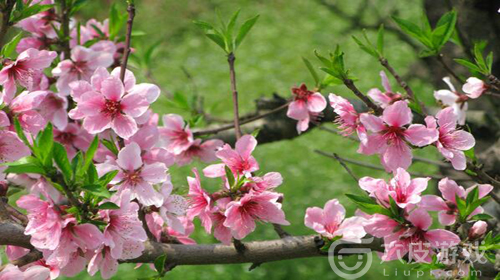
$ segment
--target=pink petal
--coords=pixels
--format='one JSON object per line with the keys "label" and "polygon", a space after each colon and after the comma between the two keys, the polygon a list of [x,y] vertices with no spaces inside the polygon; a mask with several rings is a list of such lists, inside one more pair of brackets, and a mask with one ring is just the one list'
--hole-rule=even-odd
{"label": "pink petal", "polygon": [[83,122],[83,127],[87,132],[91,134],[95,134],[100,133],[107,129],[111,127],[111,117],[106,115],[96,115],[94,116],[90,116],[85,118]]}
{"label": "pink petal", "polygon": [[156,101],[158,98],[160,94],[160,88],[157,86],[153,84],[145,83],[140,83],[142,84],[135,85],[129,92],[129,94],[139,94],[147,99],[147,100],[150,104]]}
{"label": "pink petal", "polygon": [[457,117],[452,107],[449,107],[442,110],[437,113],[436,118],[438,119],[437,124],[438,122],[439,126],[440,133],[444,134],[449,133],[455,130],[457,123]]}
{"label": "pink petal", "polygon": [[118,101],[124,93],[124,88],[123,84],[119,79],[112,77],[110,77],[102,82],[101,85],[101,93],[109,100]]}
{"label": "pink petal", "polygon": [[163,196],[155,190],[151,184],[144,182],[141,183],[135,186],[134,193],[135,198],[137,198],[140,203],[146,206],[151,206],[153,205],[157,207],[161,207],[163,203]]}
{"label": "pink petal", "polygon": [[465,197],[465,192],[464,188],[460,186],[454,181],[448,178],[444,178],[438,182],[438,187],[441,192],[442,196],[445,200],[455,202],[455,196],[458,195],[458,197],[463,198]]}
{"label": "pink petal", "polygon": [[148,109],[149,107],[149,103],[144,96],[137,94],[128,94],[122,99],[121,103],[123,112],[133,117],[138,117],[145,113]]}
{"label": "pink petal", "polygon": [[255,148],[257,146],[257,142],[255,138],[251,135],[244,135],[236,142],[235,149],[238,154],[243,158],[246,159],[250,157],[252,152]]}
{"label": "pink petal", "polygon": [[393,145],[388,145],[386,149],[381,158],[382,162],[386,168],[391,171],[395,171],[397,168],[401,168],[406,169],[411,165],[412,159],[412,155],[411,150],[406,143],[400,140],[401,141],[396,141],[391,144]]}
{"label": "pink petal", "polygon": [[390,105],[384,110],[382,118],[386,124],[396,127],[401,127],[412,122],[412,114],[410,109],[408,106],[407,102],[403,101],[398,101]]}
{"label": "pink petal", "polygon": [[447,211],[442,211],[438,213],[438,219],[440,223],[441,224],[446,226],[454,224],[456,220],[456,215],[452,214],[447,214]]}
{"label": "pink petal", "polygon": [[434,211],[447,211],[448,207],[445,202],[441,197],[434,195],[423,195],[419,207],[425,210]]}
{"label": "pink petal", "polygon": [[432,247],[437,248],[448,248],[456,245],[460,243],[461,241],[460,237],[459,237],[455,234],[449,231],[441,229],[434,229],[436,230],[431,230],[425,233],[425,236],[426,240],[430,242]]}
{"label": "pink petal", "polygon": [[298,100],[291,102],[289,106],[288,107],[287,116],[293,119],[297,120],[301,120],[309,117],[309,111],[308,111],[306,102],[305,102],[301,100]]}
{"label": "pink petal", "polygon": [[428,212],[422,209],[416,209],[410,213],[407,219],[416,227],[422,230],[427,230],[430,226],[432,223],[432,219],[428,213]]}
{"label": "pink petal", "polygon": [[165,181],[168,179],[167,170],[166,166],[162,163],[152,163],[154,164],[147,165],[142,169],[141,176],[143,179],[151,183],[160,183]]}
{"label": "pink petal", "polygon": [[345,208],[341,205],[337,199],[333,199],[326,202],[326,203],[324,207],[324,212],[325,226],[329,226],[328,225],[336,227],[340,225],[345,216]]}
{"label": "pink petal", "polygon": [[111,128],[114,130],[117,135],[125,139],[127,139],[134,135],[138,130],[138,129],[137,125],[135,121],[131,116],[120,114],[118,114],[113,120],[111,124]]}
{"label": "pink petal", "polygon": [[309,96],[307,100],[307,108],[310,112],[314,112],[317,113],[321,112],[326,108],[327,104],[326,99],[320,93],[316,92]]}
{"label": "pink petal", "polygon": [[382,131],[386,129],[386,126],[381,118],[368,113],[364,113],[360,115],[360,120],[364,127],[370,131],[373,132],[378,132]]}
{"label": "pink petal", "polygon": [[450,147],[460,150],[468,150],[475,146],[475,140],[473,136],[468,132],[461,130],[452,133],[450,136],[452,138],[452,142],[448,143]]}
{"label": "pink petal", "polygon": [[438,140],[439,134],[436,129],[430,129],[420,124],[412,124],[404,133],[406,141],[407,140],[412,144],[416,146],[421,147],[428,145]]}
{"label": "pink petal", "polygon": [[128,171],[132,171],[136,170],[140,167],[142,166],[141,150],[137,143],[133,142],[123,148],[118,154],[117,164],[123,169]]}

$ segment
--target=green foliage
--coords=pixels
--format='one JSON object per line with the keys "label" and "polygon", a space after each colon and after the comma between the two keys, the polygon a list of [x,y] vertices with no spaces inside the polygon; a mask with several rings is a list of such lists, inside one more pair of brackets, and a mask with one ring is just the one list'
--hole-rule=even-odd
{"label": "green foliage", "polygon": [[12,41],[10,41],[4,45],[4,46],[1,50],[1,55],[4,57],[10,57],[12,53],[13,53],[22,37],[22,33],[19,33],[10,40]]}
{"label": "green foliage", "polygon": [[473,53],[474,60],[472,61],[465,59],[453,59],[458,63],[464,66],[469,69],[473,73],[480,73],[486,76],[490,75],[492,71],[493,57],[493,52],[489,52],[489,53],[485,59],[483,55],[486,44],[487,43],[481,42],[474,44]]}
{"label": "green foliage", "polygon": [[352,36],[353,39],[360,48],[360,49],[364,51],[370,55],[378,59],[382,59],[384,56],[384,25],[382,24],[379,29],[377,35],[377,42],[375,46],[369,39],[366,33],[366,30],[362,30],[364,42],[356,37],[357,36]]}
{"label": "green foliage", "polygon": [[355,203],[360,210],[366,213],[371,215],[376,214],[380,214],[385,215],[390,217],[393,216],[391,212],[387,209],[379,205],[377,202],[370,198],[366,196],[361,196],[350,194],[346,194],[346,195],[351,201]]}
{"label": "green foliage", "polygon": [[[459,211],[459,219],[461,223],[465,222],[473,211],[478,207],[487,202],[491,198],[488,196],[484,196],[486,197],[479,198],[479,189],[477,185],[470,191],[465,199],[463,199],[456,195],[456,201],[457,207]],[[475,219],[480,217],[485,219],[485,216],[480,216]]]}
{"label": "green foliage", "polygon": [[159,277],[163,277],[166,273],[165,267],[167,256],[168,255],[164,254],[155,259],[154,264],[154,266],[157,272]]}
{"label": "green foliage", "polygon": [[240,27],[235,37],[235,26],[239,16],[240,10],[237,10],[233,15],[230,20],[227,24],[221,19],[220,15],[218,15],[220,23],[219,29],[212,24],[207,22],[201,21],[194,21],[194,25],[195,24],[204,31],[206,36],[212,41],[224,50],[227,54],[235,52],[257,21],[259,17],[259,15],[250,18],[243,23]]}
{"label": "green foliage", "polygon": [[396,17],[393,17],[393,19],[403,32],[416,39],[426,47],[420,54],[421,57],[434,56],[439,54],[442,48],[450,39],[454,32],[457,19],[457,14],[455,10],[445,13],[439,20],[434,29],[431,28],[427,16],[423,14],[421,27],[411,21]]}
{"label": "green foliage", "polygon": [[329,57],[327,58],[321,55],[316,51],[315,52],[316,57],[321,61],[324,67],[319,68],[323,71],[335,78],[341,81],[351,78],[349,75],[349,70],[345,69],[344,58],[344,54],[339,48],[338,44],[334,52],[329,52]]}
{"label": "green foliage", "polygon": [[127,14],[125,13],[120,13],[120,11],[117,6],[116,1],[111,7],[109,15],[109,38],[110,40],[114,40],[115,38],[119,33],[121,29],[125,26],[127,19]]}
{"label": "green foliage", "polygon": [[48,10],[54,7],[54,5],[52,4],[45,5],[39,4],[26,5],[22,4],[22,1],[17,1],[16,3],[16,7],[10,16],[10,20],[9,21],[13,24],[18,22],[24,19],[37,14]]}

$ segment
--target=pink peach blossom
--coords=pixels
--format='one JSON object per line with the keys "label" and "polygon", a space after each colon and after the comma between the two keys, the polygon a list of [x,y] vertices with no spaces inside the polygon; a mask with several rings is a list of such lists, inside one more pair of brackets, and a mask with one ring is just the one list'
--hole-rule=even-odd
{"label": "pink peach blossom", "polygon": [[361,114],[360,120],[366,129],[373,133],[368,136],[366,145],[359,151],[366,155],[376,154],[380,154],[381,162],[388,171],[394,171],[398,168],[408,168],[412,161],[412,152],[406,141],[416,146],[421,147],[428,145],[434,142],[438,139],[438,131],[434,128],[428,128],[420,124],[413,124],[406,128],[405,126],[411,123],[412,119],[412,114],[410,109],[405,101],[398,101],[393,104],[388,106],[384,111],[382,117],[378,117],[371,114],[365,113]]}
{"label": "pink peach blossom", "polygon": [[250,233],[254,231],[256,226],[255,220],[283,225],[289,225],[289,222],[285,219],[285,215],[281,208],[281,203],[278,202],[281,196],[280,194],[272,192],[263,192],[261,193],[247,193],[238,201],[232,201],[227,204],[227,208],[224,214],[227,217],[223,224],[225,226],[231,229],[235,239],[242,239]]}
{"label": "pink peach blossom", "polygon": [[[454,181],[448,178],[444,178],[438,182],[438,187],[443,198],[433,195],[426,195],[422,197],[422,201],[419,206],[424,209],[432,211],[439,211],[438,216],[440,223],[444,225],[451,225],[455,223],[458,213],[458,208],[456,204],[456,196],[462,199],[466,198],[467,194],[475,188],[478,188],[479,198],[484,197],[494,189],[490,184],[480,184],[471,187],[466,190],[461,186],[460,186]],[[471,216],[481,213],[484,211],[482,207],[477,207],[471,214]]]}
{"label": "pink peach blossom", "polygon": [[53,51],[47,51],[43,50],[41,51],[34,49],[28,49],[20,54],[15,61],[6,61],[3,68],[0,72],[0,84],[4,87],[3,91],[0,95],[0,105],[2,102],[9,104],[15,96],[16,90],[16,82],[30,91],[36,90],[37,82],[41,78],[43,70],[48,67],[56,57],[57,53]]}
{"label": "pink peach blossom", "polygon": [[212,162],[217,160],[216,152],[224,145],[224,142],[218,139],[212,139],[204,141],[203,143],[201,139],[195,139],[193,143],[189,147],[188,149],[180,153],[179,155],[175,156],[175,161],[177,165],[181,166],[189,164],[196,158],[203,162],[208,163]]}
{"label": "pink peach blossom", "polygon": [[418,204],[421,200],[421,194],[427,187],[430,178],[419,178],[411,179],[409,173],[401,168],[397,168],[394,178],[387,183],[381,179],[376,179],[369,177],[364,177],[359,180],[359,184],[361,188],[369,193],[372,197],[376,198],[379,203],[386,207],[390,206],[389,201],[389,197],[392,197],[398,206],[402,208],[405,208],[411,204]]}
{"label": "pink peach blossom", "polygon": [[132,142],[124,147],[118,154],[117,160],[110,158],[104,163],[96,166],[100,176],[112,170],[118,170],[119,172],[111,182],[111,184],[116,184],[110,189],[117,191],[117,195],[121,195],[121,193],[127,189],[131,191],[131,200],[136,199],[142,204],[146,206],[152,206],[160,207],[163,203],[163,196],[152,186],[155,184],[161,184],[167,181],[169,178],[167,174],[167,168],[164,164],[159,162],[151,164],[144,164],[141,155],[141,150],[138,144]]}
{"label": "pink peach blossom", "polygon": [[105,52],[98,52],[82,46],[75,46],[71,52],[71,59],[67,59],[62,61],[52,70],[52,74],[58,78],[56,85],[60,93],[66,95],[70,94],[70,90],[69,84],[74,81],[81,80],[89,81],[95,70],[99,67],[109,67],[113,62],[112,54]]}
{"label": "pink peach blossom", "polygon": [[463,85],[462,89],[466,94],[469,98],[475,99],[480,97],[488,88],[488,86],[481,80],[477,78],[473,77],[469,77],[464,85]]}
{"label": "pink peach blossom", "polygon": [[76,154],[78,150],[86,151],[94,137],[84,130],[79,124],[75,123],[69,123],[63,130],[54,129],[54,140],[62,144],[65,148],[67,152],[69,158],[72,159]]}
{"label": "pink peach blossom", "polygon": [[163,196],[163,205],[160,207],[159,212],[161,216],[167,225],[173,230],[181,234],[185,234],[185,229],[182,222],[181,223],[180,217],[185,215],[189,205],[186,199],[180,195],[172,194],[173,189],[173,185],[170,183],[165,183],[160,190],[160,192]]}
{"label": "pink peach blossom", "polygon": [[378,88],[373,88],[369,90],[367,94],[370,98],[374,100],[376,104],[383,108],[385,108],[390,105],[397,101],[402,100],[402,95],[398,93],[394,93],[391,87],[387,76],[385,72],[384,71],[380,71],[381,81],[382,79],[382,85],[385,91],[385,92],[380,91]]}
{"label": "pink peach blossom", "polygon": [[52,92],[48,92],[44,99],[39,106],[38,110],[41,116],[46,120],[52,123],[56,128],[60,130],[64,130],[68,124],[68,116],[67,112],[68,102],[66,97],[62,97]]}
{"label": "pink peach blossom", "polygon": [[47,120],[39,113],[39,109],[43,101],[46,97],[48,93],[47,91],[37,91],[31,92],[25,91],[13,99],[9,106],[11,116],[16,117],[19,121],[22,128],[27,131],[34,135],[35,135],[46,126]]}
{"label": "pink peach blossom", "polygon": [[237,141],[235,145],[235,149],[232,149],[229,144],[225,144],[220,150],[216,152],[216,156],[236,174],[239,175],[249,175],[253,172],[258,170],[259,166],[255,158],[251,154],[257,145],[257,141],[253,136],[249,135],[244,135]]}
{"label": "pink peach blossom", "polygon": [[0,130],[0,163],[11,162],[17,161],[19,159],[30,155],[31,153],[30,149],[24,145],[24,144],[18,137],[16,133],[10,131],[6,131]]}
{"label": "pink peach blossom", "polygon": [[173,155],[178,155],[187,150],[192,145],[194,141],[192,132],[189,128],[189,125],[185,125],[183,118],[179,115],[173,114],[163,115],[163,126],[159,130],[161,135],[165,142],[166,148],[169,152],[175,154]]}
{"label": "pink peach blossom", "polygon": [[461,241],[459,236],[449,231],[441,229],[429,230],[428,229],[432,223],[432,219],[428,213],[422,209],[417,209],[409,213],[407,219],[412,225],[401,229],[384,238],[384,243],[385,251],[382,260],[389,261],[403,258],[408,252],[410,261],[419,262],[430,262],[431,258],[434,253],[433,248],[437,249],[448,248],[457,245]]}
{"label": "pink peach blossom", "polygon": [[466,118],[466,112],[468,108],[468,104],[466,101],[470,98],[466,95],[461,94],[456,90],[451,81],[449,77],[446,77],[442,80],[449,86],[450,90],[439,90],[434,92],[434,96],[437,100],[441,101],[443,105],[453,108],[454,113],[457,117],[459,125],[464,125]]}
{"label": "pink peach blossom", "polygon": [[[439,137],[435,144],[440,152],[446,159],[450,160],[454,168],[458,170],[465,170],[466,166],[466,159],[464,151],[468,150],[475,146],[475,140],[471,133],[465,131],[456,129],[457,123],[457,118],[452,108],[445,108],[436,114],[437,121],[431,116],[426,117],[427,128],[437,128],[439,133]],[[436,126],[439,125],[439,128]]]}
{"label": "pink peach blossom", "polygon": [[473,240],[479,238],[486,233],[486,232],[488,225],[485,221],[476,221],[470,229],[468,233],[468,235],[469,239]]}
{"label": "pink peach blossom", "polygon": [[188,195],[189,199],[189,207],[187,210],[187,217],[192,220],[197,216],[201,219],[202,225],[208,234],[211,230],[212,222],[210,218],[210,214],[212,209],[212,200],[208,192],[205,191],[201,186],[200,178],[197,170],[193,168],[193,172],[195,175],[195,177],[187,177],[188,182],[189,186],[189,191]]}
{"label": "pink peach blossom", "polygon": [[[326,108],[327,104],[325,98],[318,92],[313,92],[308,90],[306,85],[303,83],[300,87],[296,87],[292,88],[292,92],[294,96],[294,101],[292,101],[288,107],[287,116],[291,118],[300,122],[303,122],[310,119],[310,113],[320,113]],[[309,125],[302,124],[298,126],[299,133],[306,130]]]}
{"label": "pink peach blossom", "polygon": [[323,236],[330,238],[341,237],[342,240],[351,242],[360,243],[362,238],[366,235],[363,225],[364,219],[360,217],[352,217],[345,219],[345,208],[341,205],[337,199],[333,199],[326,202],[324,208],[312,207],[306,209],[305,221],[305,225]]}

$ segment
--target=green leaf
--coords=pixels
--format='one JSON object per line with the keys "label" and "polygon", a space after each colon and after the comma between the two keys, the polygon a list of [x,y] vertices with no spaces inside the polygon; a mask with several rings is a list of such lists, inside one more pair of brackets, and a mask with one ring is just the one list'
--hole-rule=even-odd
{"label": "green leaf", "polygon": [[377,36],[377,49],[380,55],[383,56],[384,54],[384,26],[385,25],[381,24],[378,31]]}
{"label": "green leaf", "polygon": [[35,164],[29,163],[25,163],[27,164],[12,165],[8,167],[3,172],[7,174],[9,173],[18,174],[30,173],[37,174],[45,174],[45,170],[40,166]]}
{"label": "green leaf", "polygon": [[359,196],[351,194],[346,194],[346,196],[354,202],[360,209],[362,211],[368,214],[375,214],[377,213],[391,217],[391,212],[387,209],[379,205],[374,201],[368,197],[364,196]]}
{"label": "green leaf", "polygon": [[193,21],[194,24],[206,32],[207,32],[214,29],[214,27],[210,23],[202,21],[194,20],[196,21]]}
{"label": "green leaf", "polygon": [[12,53],[13,53],[22,37],[22,33],[18,33],[17,35],[12,38],[9,42],[5,44],[1,51],[2,56],[6,57],[10,57]]}
{"label": "green leaf", "polygon": [[17,117],[15,117],[14,120],[14,125],[16,132],[18,136],[26,146],[31,147],[29,148],[33,150],[31,145],[26,136],[24,133],[24,132]]}
{"label": "green leaf", "polygon": [[468,194],[465,201],[466,201],[466,204],[469,205],[471,204],[478,199],[479,193],[479,191],[478,187],[474,187]]}
{"label": "green leaf", "polygon": [[71,4],[70,16],[74,15],[77,12],[82,8],[87,1],[88,0],[78,0],[74,1],[72,5]]}
{"label": "green leaf", "polygon": [[98,148],[99,144],[99,139],[98,135],[96,135],[90,145],[85,155],[85,158],[83,167],[81,171],[83,173],[85,173],[90,165],[93,161],[94,156]]}
{"label": "green leaf", "polygon": [[379,57],[377,52],[373,47],[363,44],[357,37],[353,36],[352,37],[353,39],[360,48],[367,53],[372,56],[376,58],[378,58]]}
{"label": "green leaf", "polygon": [[392,196],[389,196],[390,208],[393,215],[394,216],[400,216],[399,209],[399,208]]}
{"label": "green leaf", "polygon": [[107,186],[114,178],[118,173],[119,171],[117,170],[112,171],[108,172],[101,177],[99,179],[99,184],[103,186]]}
{"label": "green leaf", "polygon": [[109,209],[110,210],[120,209],[120,207],[114,203],[112,202],[105,202],[98,206],[98,209],[107,210]]}
{"label": "green leaf", "polygon": [[53,158],[57,166],[58,166],[62,173],[65,181],[67,183],[71,182],[73,175],[71,165],[68,159],[66,150],[64,146],[57,142],[55,142],[53,148]]}
{"label": "green leaf", "polygon": [[98,174],[98,173],[94,164],[92,162],[89,166],[89,167],[87,170],[87,176],[85,176],[85,183],[88,184],[93,184],[99,179]]}
{"label": "green leaf", "polygon": [[479,43],[475,43],[473,48],[474,56],[476,63],[479,67],[483,73],[487,72],[487,67],[482,54],[484,47],[485,46]]}
{"label": "green leaf", "polygon": [[229,52],[232,52],[235,48],[235,43],[233,40],[233,31],[240,12],[240,10],[237,10],[233,15],[229,22],[226,30],[225,35],[229,48]]}
{"label": "green leaf", "polygon": [[467,209],[468,211],[467,216],[471,214],[475,209],[488,201],[492,197],[488,196],[486,196],[472,202],[472,203],[468,205]]}
{"label": "green leaf", "polygon": [[235,184],[235,178],[230,168],[226,165],[224,166],[225,170],[226,176],[228,180],[228,185],[229,183],[230,188],[233,188]]}
{"label": "green leaf", "polygon": [[488,72],[489,73],[493,72],[492,71],[493,59],[493,52],[490,52],[486,58],[486,64]]}
{"label": "green leaf", "polygon": [[94,195],[98,196],[99,197],[110,198],[111,196],[111,194],[106,187],[96,184],[92,184],[94,185],[86,185],[82,186],[82,189],[89,192]]}
{"label": "green leaf", "polygon": [[226,43],[223,36],[218,34],[206,33],[208,34],[205,34],[208,38],[219,46],[225,51],[227,51],[226,47]]}
{"label": "green leaf", "polygon": [[320,85],[320,79],[318,75],[313,66],[309,60],[303,57],[302,58],[302,59],[307,68],[311,74],[315,82],[315,85],[318,86]]}
{"label": "green leaf", "polygon": [[470,71],[481,72],[480,68],[473,63],[465,59],[454,59],[454,61],[464,66],[470,70]]}
{"label": "green leaf", "polygon": [[51,123],[48,123],[46,127],[43,131],[39,133],[35,142],[36,143],[35,148],[37,150],[37,154],[41,157],[40,160],[42,160],[45,166],[52,166],[51,152],[54,141],[53,138],[53,128]]}
{"label": "green leaf", "polygon": [[477,214],[472,217],[471,216],[471,220],[481,220],[485,221],[488,220],[493,219],[493,217],[487,214],[483,213],[479,214]]}
{"label": "green leaf", "polygon": [[119,152],[117,147],[116,147],[115,143],[111,141],[106,139],[102,139],[101,142],[105,147],[115,155],[118,155]]}
{"label": "green leaf", "polygon": [[417,25],[410,21],[406,20],[396,17],[392,17],[393,19],[396,23],[402,30],[404,32],[414,38],[418,40],[423,44],[429,48],[432,49],[434,47],[430,39]]}
{"label": "green leaf", "polygon": [[240,28],[237,35],[235,42],[235,48],[238,48],[240,44],[241,44],[243,40],[252,28],[257,21],[259,17],[259,15],[256,16],[247,20]]}
{"label": "green leaf", "polygon": [[10,22],[12,23],[16,23],[24,19],[50,9],[55,5],[49,4],[51,5],[32,4],[34,5],[29,6],[25,8],[19,13],[16,16],[14,12],[11,16]]}
{"label": "green leaf", "polygon": [[156,258],[154,262],[154,266],[156,270],[160,276],[164,276],[165,274],[165,266],[167,257],[166,254],[164,254]]}
{"label": "green leaf", "polygon": [[117,5],[115,1],[111,7],[110,11],[109,20],[109,38],[110,40],[114,40],[115,38],[119,33],[122,28],[125,24],[127,19],[127,15],[123,13],[120,13]]}
{"label": "green leaf", "polygon": [[467,207],[466,202],[457,195],[455,195],[456,199],[456,204],[459,211],[460,216],[461,220],[465,220],[468,214],[467,211]]}
{"label": "green leaf", "polygon": [[[78,151],[74,158],[73,159],[71,163],[72,170],[74,175],[76,176],[79,172],[78,172],[81,167],[83,163],[83,155],[81,151]],[[73,179],[75,179],[74,177]]]}
{"label": "green leaf", "polygon": [[439,20],[435,28],[432,32],[431,38],[435,49],[437,50],[441,49],[444,44],[449,40],[453,33],[455,29],[456,20],[457,20],[457,12],[453,10],[444,14]]}

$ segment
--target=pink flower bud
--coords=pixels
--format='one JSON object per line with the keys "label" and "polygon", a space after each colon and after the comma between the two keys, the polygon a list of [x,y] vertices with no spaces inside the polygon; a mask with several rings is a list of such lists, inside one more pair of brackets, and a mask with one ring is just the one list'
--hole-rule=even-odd
{"label": "pink flower bud", "polygon": [[486,91],[487,87],[487,86],[483,81],[479,79],[474,77],[470,77],[469,79],[468,77],[466,84],[463,85],[462,89],[466,94],[468,97],[474,99],[479,97]]}
{"label": "pink flower bud", "polygon": [[483,221],[477,221],[471,228],[468,235],[469,237],[469,239],[476,239],[480,237],[486,232],[487,228],[487,223]]}

